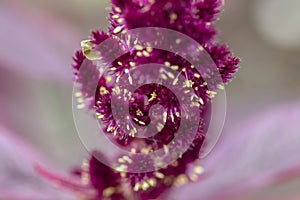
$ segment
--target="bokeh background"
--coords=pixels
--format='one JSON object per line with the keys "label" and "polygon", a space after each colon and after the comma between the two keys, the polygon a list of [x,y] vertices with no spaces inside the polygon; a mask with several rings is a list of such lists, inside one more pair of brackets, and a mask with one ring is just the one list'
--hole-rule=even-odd
{"label": "bokeh background", "polygon": [[[60,168],[66,170],[73,166],[80,164],[87,154],[77,135],[72,116],[72,73],[71,64],[74,51],[79,48],[80,41],[87,38],[91,30],[99,28],[105,29],[108,25],[107,18],[109,1],[99,0],[66,0],[62,1],[40,0],[1,0],[0,5],[0,124],[18,135],[38,149]],[[221,34],[219,40],[229,45],[236,55],[242,59],[241,67],[232,83],[227,86],[226,90],[228,97],[228,110],[225,131],[238,124],[262,110],[282,104],[287,104],[300,101],[300,0],[226,0],[224,10],[216,24]],[[254,195],[266,195],[266,193],[277,191],[279,187],[283,187],[285,192],[298,189],[300,185],[296,179],[259,192]]]}

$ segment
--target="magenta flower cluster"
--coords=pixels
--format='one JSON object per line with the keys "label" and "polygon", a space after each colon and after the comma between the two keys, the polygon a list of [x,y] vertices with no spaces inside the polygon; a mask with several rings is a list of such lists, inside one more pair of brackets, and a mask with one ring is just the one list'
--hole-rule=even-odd
{"label": "magenta flower cluster", "polygon": [[[201,75],[195,77],[195,70],[188,61],[173,53],[151,48],[142,48],[132,49],[116,59],[111,63],[106,63],[112,72],[112,78],[100,73],[96,66],[89,57],[103,41],[116,35],[132,29],[146,27],[157,27],[170,29],[185,34],[199,43],[210,55],[217,67],[223,82],[227,83],[233,78],[233,74],[237,71],[240,60],[232,55],[231,51],[226,46],[216,43],[215,37],[217,33],[213,23],[217,18],[220,8],[223,4],[223,0],[112,0],[112,6],[109,19],[111,24],[107,32],[100,30],[93,32],[88,45],[91,48],[84,48],[76,53],[74,59],[75,81],[80,84],[81,96],[86,100],[86,105],[91,111],[95,111],[98,120],[103,126],[103,130],[112,141],[134,153],[148,153],[157,149],[163,148],[174,138],[179,126],[186,126],[186,130],[195,125],[192,120],[187,124],[180,124],[182,108],[174,95],[170,90],[157,84],[147,84],[133,93],[131,100],[120,98],[120,104],[128,104],[130,117],[135,123],[141,126],[147,126],[150,122],[149,113],[151,107],[158,104],[166,110],[166,122],[156,135],[145,139],[135,139],[136,130],[126,131],[122,130],[117,120],[113,117],[111,105],[112,92],[124,96],[124,91],[115,91],[111,79],[115,80],[133,67],[149,63],[155,63],[172,66],[174,70],[183,73],[201,101],[198,105],[200,118],[196,134],[189,149],[179,157],[177,161],[169,165],[151,172],[132,173],[120,172],[109,167],[98,161],[97,156],[102,156],[102,152],[95,151],[91,157],[76,174],[97,193],[92,199],[111,199],[115,200],[128,199],[154,199],[159,198],[166,199],[170,188],[198,180],[202,172],[202,168],[198,166],[200,150],[204,140],[209,123],[212,96]],[[157,161],[151,160],[143,166],[137,166],[136,157],[131,158],[121,155],[114,159],[118,168],[122,168],[126,171],[132,171],[136,168],[143,167],[155,168]],[[100,52],[102,61],[106,62],[109,52]],[[144,96],[148,96],[148,102],[144,101]],[[188,132],[185,137],[192,137]],[[112,46],[110,48],[120,48]],[[193,166],[193,170],[188,170]]]}

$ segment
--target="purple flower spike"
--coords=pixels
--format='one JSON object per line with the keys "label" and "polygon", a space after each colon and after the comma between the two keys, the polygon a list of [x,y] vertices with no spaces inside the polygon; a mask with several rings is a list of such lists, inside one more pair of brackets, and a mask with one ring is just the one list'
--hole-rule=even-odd
{"label": "purple flower spike", "polygon": [[[210,123],[211,107],[212,99],[215,93],[215,84],[210,89],[204,77],[198,73],[194,65],[175,53],[149,47],[143,47],[138,39],[135,48],[131,48],[129,43],[120,40],[119,35],[136,28],[155,27],[170,29],[184,34],[200,44],[213,60],[221,76],[219,82],[229,83],[238,68],[239,59],[233,56],[226,46],[217,44],[215,40],[216,30],[213,24],[223,4],[222,0],[163,0],[159,1],[151,0],[112,0],[112,6],[110,17],[111,26],[107,33],[100,31],[93,32],[90,40],[82,41],[82,50],[77,52],[74,58],[75,80],[80,86],[79,98],[80,103],[79,108],[88,107],[97,118],[105,134],[113,143],[130,152],[130,156],[120,154],[114,157],[105,158],[113,161],[113,168],[108,167],[97,158],[105,156],[96,149],[82,171],[78,173],[94,190],[98,194],[91,200],[110,199],[116,200],[127,199],[143,200],[160,198],[166,199],[171,188],[199,180],[204,170],[199,165],[199,155]],[[183,95],[189,88],[196,93],[191,99],[191,103],[181,104],[176,96],[170,89],[159,84],[145,84],[138,89],[132,89],[133,80],[129,73],[130,69],[152,63],[166,66],[185,77],[184,87],[178,91]],[[142,80],[147,80],[148,76],[158,77],[165,73],[163,79],[172,79],[174,87],[178,80],[172,73],[164,72],[157,73],[149,67],[147,72],[137,75]],[[140,130],[153,131],[146,127],[153,122],[158,122],[154,130],[158,134],[145,138],[136,137]],[[191,141],[189,148],[178,155],[178,159],[172,160],[175,155],[169,147],[168,143],[173,143],[173,148],[183,148],[187,145],[187,141]],[[122,83],[133,90],[133,92],[116,86],[122,75],[128,75],[128,81]],[[114,100],[118,106],[117,114],[123,116],[121,120],[115,118],[116,111],[110,106]],[[99,70],[95,60],[101,61],[101,65],[105,65],[109,72]],[[155,157],[151,156],[153,152],[163,148],[163,155]],[[106,52],[101,49],[108,39],[113,41],[108,45]],[[197,115],[187,111],[192,107],[197,107]],[[185,130],[183,135],[177,136],[181,126]],[[145,33],[144,38],[152,38],[151,33]],[[131,120],[131,124],[126,124],[123,119]],[[163,115],[164,125],[158,121]],[[213,76],[213,72],[207,69],[207,73]],[[130,108],[127,116],[125,107]],[[194,118],[201,118],[197,123]],[[194,128],[197,134],[192,134]],[[181,123],[184,118],[186,123]],[[111,61],[112,57],[117,59]],[[140,128],[129,128],[137,126]],[[193,102],[195,98],[198,102]],[[159,109],[154,108],[159,105]],[[190,115],[185,115],[186,111]]]}

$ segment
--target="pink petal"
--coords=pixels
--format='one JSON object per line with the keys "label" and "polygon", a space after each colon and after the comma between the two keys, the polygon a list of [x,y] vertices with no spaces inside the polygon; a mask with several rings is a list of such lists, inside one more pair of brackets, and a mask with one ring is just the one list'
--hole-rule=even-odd
{"label": "pink petal", "polygon": [[71,26],[60,18],[56,18],[47,14],[45,11],[38,11],[28,7],[23,1],[13,2],[5,1],[0,3],[0,45],[2,50],[0,52],[0,61],[1,67],[6,67],[11,70],[27,75],[29,75],[34,78],[39,78],[49,80],[62,80],[71,81],[70,71],[72,69],[69,67],[72,62],[71,56],[78,45],[80,38],[77,31]]}
{"label": "pink petal", "polygon": [[26,144],[24,140],[18,138],[11,133],[0,125],[0,194],[0,199],[13,200],[20,200],[18,199],[27,200],[51,200],[55,199],[60,200],[70,200],[75,199],[74,195],[70,193],[64,192],[60,190],[53,187],[45,181],[35,172],[33,167],[33,163],[37,162],[46,164],[47,163],[37,151]]}
{"label": "pink petal", "polygon": [[214,150],[202,163],[209,177],[203,180],[198,183],[192,184],[174,193],[174,199],[204,199],[232,199],[263,188],[270,185],[296,176],[300,176],[300,158],[299,160],[300,148],[299,144],[300,138],[300,104],[296,103],[270,109],[269,111],[256,115],[250,120],[243,123],[238,122],[238,127],[229,132],[224,133],[219,143]]}

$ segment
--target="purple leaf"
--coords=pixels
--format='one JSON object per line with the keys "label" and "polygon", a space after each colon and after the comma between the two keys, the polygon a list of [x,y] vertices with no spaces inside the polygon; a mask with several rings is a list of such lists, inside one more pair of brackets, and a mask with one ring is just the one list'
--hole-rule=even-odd
{"label": "purple leaf", "polygon": [[300,103],[286,105],[279,108],[274,108],[264,113],[255,115],[252,119],[243,123],[239,123],[239,126],[227,133],[208,158],[201,162],[209,176],[207,179],[203,180],[198,183],[192,184],[179,191],[174,193],[175,199],[186,199],[187,195],[191,199],[218,199],[232,199],[235,197],[240,197],[275,183],[281,182],[300,174],[300,162],[299,158],[300,148],[299,144],[300,138]]}
{"label": "purple leaf", "polygon": [[74,195],[60,190],[53,187],[45,181],[35,172],[33,167],[33,163],[41,163],[46,164],[47,162],[37,151],[27,145],[24,140],[16,137],[12,133],[0,126],[0,195],[0,199],[17,200],[21,199],[24,200],[50,200],[54,199],[63,200],[71,200],[76,199]]}
{"label": "purple leaf", "polygon": [[83,184],[80,176],[71,175],[67,174],[63,174],[55,173],[51,171],[46,169],[39,165],[35,165],[35,169],[40,175],[60,188],[63,188],[73,192],[74,193],[80,194],[80,196],[83,196],[89,199],[93,199],[95,195],[95,191],[91,188],[91,186],[87,184]]}
{"label": "purple leaf", "polygon": [[18,4],[6,1],[3,1],[0,6],[0,45],[2,49],[0,52],[0,63],[1,67],[6,67],[11,70],[36,78],[40,78],[49,80],[65,80],[70,81],[69,74],[70,70],[69,65],[73,51],[78,45],[79,37],[76,30],[60,18],[59,19],[49,15],[44,11],[38,11],[28,7],[20,1]]}

